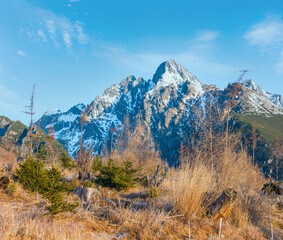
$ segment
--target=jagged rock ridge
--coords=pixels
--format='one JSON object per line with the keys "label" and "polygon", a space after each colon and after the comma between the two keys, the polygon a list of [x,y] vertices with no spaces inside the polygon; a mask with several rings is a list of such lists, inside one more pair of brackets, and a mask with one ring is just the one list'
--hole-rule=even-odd
{"label": "jagged rock ridge", "polygon": [[[45,113],[39,121],[40,126],[47,132],[52,122],[57,140],[65,146],[71,154],[75,154],[79,150],[80,132],[80,114],[84,110],[88,121],[84,126],[83,137],[84,143],[93,146],[95,151],[99,152],[103,143],[109,143],[111,136],[110,130],[122,125],[126,115],[131,119],[142,118],[150,129],[154,140],[158,143],[163,157],[173,163],[176,158],[176,150],[179,146],[180,140],[182,137],[182,129],[186,123],[188,109],[196,99],[201,101],[210,92],[217,92],[218,96],[225,96],[225,91],[218,88],[214,85],[203,85],[198,79],[182,66],[173,60],[169,60],[161,64],[158,68],[152,79],[146,80],[142,78],[137,79],[132,75],[122,80],[119,84],[115,84],[105,90],[104,94],[95,98],[88,106],[81,104],[76,105],[66,112],[62,112],[57,109]],[[242,83],[241,93],[237,99],[237,106],[234,110],[242,114],[262,114],[267,116],[275,114],[283,114],[282,101],[282,96],[277,94],[271,94],[264,91],[253,80],[247,80]]]}

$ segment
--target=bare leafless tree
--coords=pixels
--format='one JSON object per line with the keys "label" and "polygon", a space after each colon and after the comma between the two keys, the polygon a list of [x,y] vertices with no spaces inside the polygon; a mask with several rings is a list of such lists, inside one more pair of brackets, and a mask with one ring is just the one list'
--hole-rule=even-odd
{"label": "bare leafless tree", "polygon": [[252,157],[253,165],[255,165],[255,150],[257,146],[258,142],[260,139],[259,133],[258,132],[256,128],[255,122],[253,122],[251,126],[250,135],[251,135],[250,137],[252,152]]}
{"label": "bare leafless tree", "polygon": [[55,140],[55,132],[52,121],[51,121],[48,132],[48,136],[47,136],[49,140],[48,146],[47,146],[49,154],[51,158],[51,161],[54,165],[55,159],[55,152],[53,148],[53,144]]}
{"label": "bare leafless tree", "polygon": [[29,145],[30,151],[30,155],[32,155],[33,151],[33,143],[32,139],[33,135],[33,115],[35,114],[34,109],[34,97],[35,83],[33,86],[32,94],[30,98],[30,106],[26,106],[26,107],[28,110],[29,111],[25,111],[23,112],[29,115],[30,115],[30,124],[29,135],[30,141],[29,143],[30,147]]}
{"label": "bare leafless tree", "polygon": [[214,162],[215,155],[216,151],[216,146],[219,145],[218,139],[223,124],[221,118],[222,113],[219,106],[218,100],[218,96],[216,92],[209,92],[195,103],[189,112],[189,133],[187,138],[190,143],[189,146],[191,150],[190,154],[195,156],[194,159],[199,159],[199,154],[203,155],[202,159],[206,159],[207,163],[209,163],[213,173],[215,163]]}
{"label": "bare leafless tree", "polygon": [[278,137],[276,137],[276,138],[272,144],[272,149],[273,153],[272,153],[275,159],[276,163],[276,179],[278,182],[279,176],[279,160],[280,156],[282,153],[280,149],[281,147],[280,141]]}
{"label": "bare leafless tree", "polygon": [[80,169],[83,164],[83,127],[86,122],[88,122],[88,117],[86,116],[86,112],[88,109],[89,108],[85,108],[85,110],[81,113],[80,118],[81,134],[80,140],[80,144],[78,160],[79,172],[80,170]]}
{"label": "bare leafless tree", "polygon": [[114,134],[123,126],[117,126],[119,127],[114,127],[110,129],[111,135],[110,151],[110,158],[113,158],[113,149],[114,145],[113,147],[113,142]]}
{"label": "bare leafless tree", "polygon": [[115,158],[116,161],[123,161],[128,160],[132,162],[134,168],[138,169],[138,174],[146,174],[150,172],[154,172],[158,164],[162,163],[161,162],[158,151],[157,151],[149,128],[145,124],[139,117],[134,125],[134,127],[130,124],[129,117],[126,117],[125,121],[118,134],[116,143],[115,144],[115,150],[117,154]]}
{"label": "bare leafless tree", "polygon": [[225,143],[226,149],[228,146],[228,139],[229,127],[229,123],[231,111],[236,105],[237,104],[236,97],[240,94],[241,86],[241,80],[242,82],[244,75],[249,71],[247,70],[241,70],[241,72],[240,76],[237,81],[231,84],[230,83],[226,89],[227,92],[226,95],[228,98],[225,105],[226,119],[226,132],[225,139],[226,145]]}

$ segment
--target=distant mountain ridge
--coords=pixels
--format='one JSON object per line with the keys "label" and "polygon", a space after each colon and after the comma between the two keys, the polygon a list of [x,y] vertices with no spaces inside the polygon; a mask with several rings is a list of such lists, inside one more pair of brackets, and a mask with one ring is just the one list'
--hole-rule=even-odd
{"label": "distant mountain ridge", "polygon": [[[13,121],[5,116],[0,116],[0,146],[6,150],[10,150],[12,149],[15,154],[19,156],[26,157],[29,153],[29,146],[30,138],[28,133],[29,131],[28,127],[19,121]],[[33,149],[35,153],[40,145],[47,145],[45,144],[51,140],[46,133],[35,125],[33,127]],[[63,147],[59,142],[55,140],[52,145],[52,149],[57,151],[59,153],[66,151]]]}
{"label": "distant mountain ridge", "polygon": [[[141,77],[137,79],[132,75],[124,79],[118,84],[114,84],[105,90],[104,94],[95,98],[89,105],[79,104],[74,106],[64,113],[57,109],[45,113],[38,122],[42,129],[47,133],[51,123],[54,127],[56,139],[68,149],[69,153],[74,154],[79,150],[80,134],[80,113],[85,110],[88,122],[84,126],[83,137],[84,143],[93,146],[98,153],[104,143],[109,144],[111,137],[110,129],[115,128],[122,125],[126,116],[132,119],[142,118],[151,131],[153,138],[160,148],[162,157],[173,163],[176,158],[176,153],[182,140],[182,130],[187,123],[188,115],[188,111],[193,105],[195,101],[204,101],[208,93],[215,94],[223,99],[222,104],[227,100],[224,90],[219,89],[214,85],[210,85],[202,84],[198,78],[192,74],[185,68],[173,60],[169,60],[161,64],[157,69],[152,79],[145,80]],[[233,110],[240,114],[254,114],[266,116],[283,115],[283,109],[282,96],[278,94],[273,94],[263,91],[253,80],[245,80],[242,84],[241,92],[237,99],[237,105]]]}
{"label": "distant mountain ridge", "polygon": [[282,95],[278,94],[273,94],[265,91],[256,83],[253,80],[249,79],[250,80],[245,80],[242,85],[252,90],[257,92],[262,95],[265,96],[276,105],[279,107],[283,107],[283,100]]}

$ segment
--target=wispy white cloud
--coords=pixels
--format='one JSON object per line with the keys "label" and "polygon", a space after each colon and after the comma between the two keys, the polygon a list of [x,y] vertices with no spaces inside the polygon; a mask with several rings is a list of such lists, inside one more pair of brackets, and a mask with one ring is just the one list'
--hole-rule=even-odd
{"label": "wispy white cloud", "polygon": [[37,33],[38,35],[42,40],[44,42],[48,41],[47,40],[46,36],[43,30],[38,30]]}
{"label": "wispy white cloud", "polygon": [[17,53],[18,55],[26,57],[27,55],[24,51],[20,50],[18,50]]}
{"label": "wispy white cloud", "polygon": [[63,37],[65,44],[67,48],[71,48],[72,43],[71,42],[71,37],[69,33],[67,32],[63,32]]}
{"label": "wispy white cloud", "polygon": [[220,36],[220,32],[216,31],[206,30],[202,31],[199,31],[196,35],[196,37],[189,42],[190,44],[190,49],[196,51],[200,51],[205,52],[215,48],[216,46],[215,40]]}
{"label": "wispy white cloud", "polygon": [[269,16],[260,22],[254,25],[245,33],[244,38],[248,41],[250,45],[257,46],[261,48],[261,50],[265,50],[271,47],[279,46],[278,45],[279,43],[282,47],[283,37],[283,22],[280,15],[271,15],[273,16]]}
{"label": "wispy white cloud", "polygon": [[272,15],[267,17],[260,22],[254,25],[245,33],[244,38],[249,41],[249,45],[256,46],[261,50],[259,51],[271,53],[275,56],[273,57],[279,59],[277,63],[274,66],[275,72],[279,74],[283,74],[283,21],[280,15]]}
{"label": "wispy white cloud", "polygon": [[216,31],[203,31],[199,32],[195,40],[196,41],[207,42],[212,41],[216,39],[220,36],[220,33]]}
{"label": "wispy white cloud", "polygon": [[54,21],[49,19],[45,19],[45,24],[48,31],[50,35],[54,37],[55,35],[56,37],[56,30],[55,23]]}
{"label": "wispy white cloud", "polygon": [[58,15],[49,10],[44,9],[36,7],[26,2],[26,5],[29,10],[30,16],[27,17],[28,24],[26,24],[28,27],[21,28],[21,31],[26,33],[27,36],[31,38],[36,38],[40,41],[45,42],[49,42],[53,43],[56,47],[60,47],[61,44],[65,45],[68,49],[72,47],[73,43],[86,44],[89,40],[83,28],[84,24],[78,21],[73,21],[62,15]]}
{"label": "wispy white cloud", "polygon": [[84,24],[82,22],[78,21],[76,21],[75,26],[77,30],[77,34],[78,33],[76,37],[77,37],[78,41],[82,44],[86,44],[88,40],[87,36],[84,34],[83,27]]}

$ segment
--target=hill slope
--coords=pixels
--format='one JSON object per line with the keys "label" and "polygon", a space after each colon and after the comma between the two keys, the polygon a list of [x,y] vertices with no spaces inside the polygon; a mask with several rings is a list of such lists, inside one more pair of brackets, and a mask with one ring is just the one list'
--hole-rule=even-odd
{"label": "hill slope", "polygon": [[[0,146],[6,150],[11,150],[18,155],[23,156],[23,157],[29,154],[29,142],[30,140],[28,135],[28,131],[29,131],[28,127],[19,121],[13,121],[8,118],[4,116],[0,116]],[[34,125],[33,130],[33,147],[34,153],[42,145],[46,145],[51,143],[50,139],[46,133],[41,129]],[[52,143],[52,149],[59,153],[65,151],[63,146],[55,139]]]}

